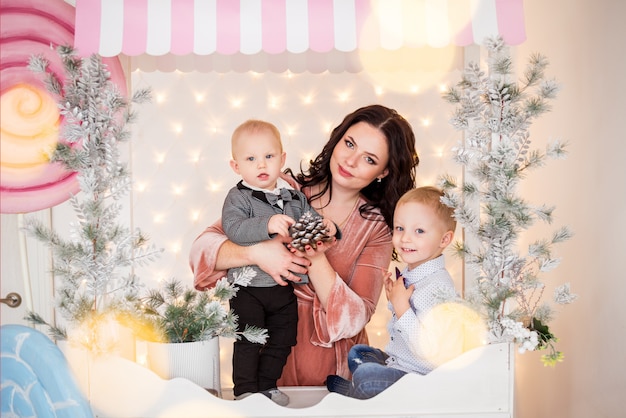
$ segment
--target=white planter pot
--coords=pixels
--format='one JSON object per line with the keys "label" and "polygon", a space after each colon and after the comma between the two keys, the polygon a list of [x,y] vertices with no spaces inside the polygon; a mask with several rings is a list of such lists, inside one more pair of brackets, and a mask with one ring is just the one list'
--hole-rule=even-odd
{"label": "white planter pot", "polygon": [[178,377],[187,379],[221,397],[219,340],[217,337],[210,340],[184,343],[164,343],[146,342],[146,360],[148,368],[164,379],[170,379]]}

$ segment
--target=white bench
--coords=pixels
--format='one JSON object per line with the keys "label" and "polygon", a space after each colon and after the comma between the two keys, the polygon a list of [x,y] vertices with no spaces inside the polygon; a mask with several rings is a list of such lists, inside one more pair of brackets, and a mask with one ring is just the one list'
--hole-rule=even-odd
{"label": "white bench", "polygon": [[[288,407],[278,406],[261,394],[256,394],[239,401],[233,401],[229,390],[223,390],[222,399],[214,396],[188,380],[180,378],[164,380],[146,368],[121,357],[106,357],[78,362],[68,359],[76,374],[84,373],[78,379],[97,417],[125,418],[208,417],[388,417],[509,418],[513,417],[514,356],[511,345],[502,343],[484,346],[472,350],[439,367],[427,376],[406,375],[389,389],[369,400],[358,400],[327,392],[324,387],[282,387],[292,400]],[[89,363],[87,375],[81,369],[86,367],[85,361]]]}

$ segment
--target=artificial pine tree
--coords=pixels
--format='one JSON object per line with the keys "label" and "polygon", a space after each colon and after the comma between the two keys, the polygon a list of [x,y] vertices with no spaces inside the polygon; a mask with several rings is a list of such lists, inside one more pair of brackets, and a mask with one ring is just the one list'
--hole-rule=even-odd
{"label": "artificial pine tree", "polygon": [[[148,89],[137,90],[128,101],[110,79],[110,73],[98,55],[80,59],[70,47],[61,46],[56,48],[64,67],[65,79],[61,80],[49,68],[49,62],[42,56],[33,56],[28,64],[31,70],[45,74],[45,83],[50,93],[56,96],[63,120],[59,140],[50,157],[51,162],[63,164],[68,170],[76,172],[81,191],[69,199],[77,220],[69,225],[69,238],[65,239],[53,230],[32,219],[27,220],[25,231],[49,246],[52,251],[57,309],[73,330],[85,326],[90,334],[82,343],[94,351],[106,349],[98,338],[97,330],[90,327],[112,316],[132,315],[136,312],[139,284],[131,266],[152,261],[160,251],[149,245],[147,237],[139,230],[132,231],[118,221],[122,208],[120,199],[130,191],[131,183],[126,163],[120,160],[119,145],[130,138],[127,124],[134,122],[135,116],[130,109],[130,103],[141,103],[151,99]],[[67,339],[68,333],[64,326],[50,323],[34,312],[29,312],[26,319],[35,324],[47,325],[53,339]]]}
{"label": "artificial pine tree", "polygon": [[[548,102],[556,97],[558,86],[555,80],[546,80],[545,71],[549,61],[540,54],[531,56],[523,77],[519,82],[513,81],[511,56],[501,38],[488,39],[485,45],[489,53],[487,73],[478,64],[470,62],[457,86],[449,89],[443,98],[456,106],[451,123],[455,129],[466,132],[464,141],[455,151],[455,160],[464,167],[468,176],[460,182],[449,176],[441,178],[441,186],[445,190],[444,203],[455,209],[455,218],[474,241],[458,242],[453,246],[467,264],[475,269],[477,276],[476,287],[467,296],[485,313],[492,342],[511,341],[518,343],[520,352],[537,349],[549,349],[549,354],[542,356],[543,364],[552,365],[563,359],[563,354],[555,349],[556,338],[547,327],[554,311],[550,303],[542,302],[545,286],[539,275],[556,268],[560,261],[552,256],[552,245],[570,239],[571,233],[567,226],[554,231],[550,238],[538,240],[529,245],[524,255],[517,249],[519,236],[537,220],[551,223],[554,207],[532,205],[519,196],[516,189],[525,173],[544,164],[546,157],[560,158],[565,155],[565,145],[557,141],[548,145],[545,151],[530,148],[529,128],[533,120],[550,109]],[[569,292],[569,283],[555,289],[554,302],[560,304],[570,303],[577,297]]]}

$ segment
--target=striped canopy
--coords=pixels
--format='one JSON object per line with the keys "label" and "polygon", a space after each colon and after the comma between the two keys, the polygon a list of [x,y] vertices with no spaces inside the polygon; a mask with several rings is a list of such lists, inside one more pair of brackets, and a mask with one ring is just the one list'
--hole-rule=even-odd
{"label": "striped canopy", "polygon": [[482,43],[487,36],[501,35],[508,45],[517,45],[525,40],[523,0],[76,0],[76,18],[75,47],[83,54],[98,53],[106,57],[122,54],[133,56],[145,54],[156,56],[168,54],[180,55],[241,54],[248,55],[260,53],[269,54],[316,52],[323,53],[335,51],[350,52],[357,50],[395,50],[405,47],[442,47],[451,45],[464,46]]}

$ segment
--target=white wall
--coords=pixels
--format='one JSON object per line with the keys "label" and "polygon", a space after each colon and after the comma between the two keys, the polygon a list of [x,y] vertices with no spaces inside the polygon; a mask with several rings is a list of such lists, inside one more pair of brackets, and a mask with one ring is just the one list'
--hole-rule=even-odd
{"label": "white wall", "polygon": [[538,50],[549,57],[551,64],[549,71],[564,86],[551,111],[532,126],[533,139],[540,143],[550,138],[559,137],[570,142],[568,160],[551,163],[532,174],[524,184],[523,192],[530,200],[551,203],[557,206],[555,224],[569,224],[576,234],[573,239],[554,250],[563,258],[562,265],[552,274],[559,280],[570,281],[579,298],[577,302],[560,310],[553,324],[555,334],[560,337],[559,346],[565,353],[565,361],[554,368],[544,368],[538,360],[540,352],[517,356],[517,418],[576,418],[624,416],[624,394],[626,390],[626,359],[624,352],[626,321],[626,305],[623,300],[626,290],[623,262],[625,252],[622,240],[626,234],[626,171],[623,160],[626,150],[623,125],[626,114],[623,102],[626,91],[626,58],[624,42],[626,38],[623,19],[626,14],[626,3],[621,0],[586,1],[582,0],[525,0],[527,41],[515,49],[518,56],[525,57]]}

